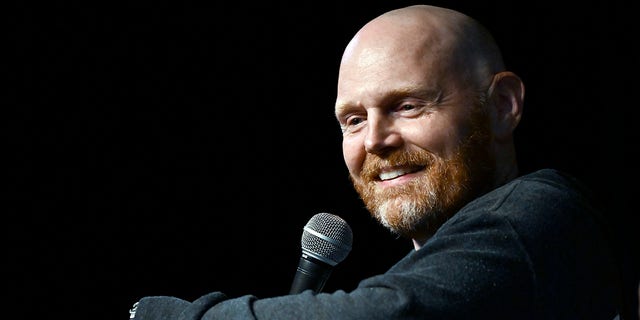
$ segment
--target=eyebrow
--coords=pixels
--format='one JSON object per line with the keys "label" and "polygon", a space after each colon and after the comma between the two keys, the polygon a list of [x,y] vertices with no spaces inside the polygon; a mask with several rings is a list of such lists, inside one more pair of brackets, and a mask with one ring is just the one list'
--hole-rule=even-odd
{"label": "eyebrow", "polygon": [[[392,101],[396,101],[402,98],[410,97],[414,97],[435,103],[442,99],[443,92],[441,89],[427,88],[411,86],[407,86],[394,89],[384,94],[381,104],[386,105]],[[351,110],[359,108],[358,104],[347,102],[336,105],[335,110],[336,117],[339,117],[347,113]]]}

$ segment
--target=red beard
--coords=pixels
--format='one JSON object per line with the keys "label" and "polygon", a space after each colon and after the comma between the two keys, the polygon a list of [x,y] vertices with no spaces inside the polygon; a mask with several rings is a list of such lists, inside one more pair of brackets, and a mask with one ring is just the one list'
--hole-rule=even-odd
{"label": "red beard", "polygon": [[[438,228],[461,208],[476,197],[486,192],[493,184],[493,177],[495,170],[494,158],[489,151],[491,137],[488,117],[476,107],[470,119],[471,134],[460,144],[456,153],[451,158],[443,158],[425,150],[414,151],[404,150],[397,150],[385,155],[367,154],[361,173],[361,182],[352,179],[356,190],[373,216],[383,225],[398,235],[414,239],[422,239],[432,236]],[[380,189],[376,187],[381,167],[401,166],[423,167],[422,176],[402,185]]]}

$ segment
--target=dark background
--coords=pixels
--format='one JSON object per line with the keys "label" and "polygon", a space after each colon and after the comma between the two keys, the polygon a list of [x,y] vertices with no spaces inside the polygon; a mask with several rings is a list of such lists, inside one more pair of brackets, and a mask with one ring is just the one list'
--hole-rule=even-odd
{"label": "dark background", "polygon": [[[302,228],[312,215],[324,211],[343,216],[355,232],[351,255],[335,269],[324,290],[352,289],[364,278],[382,272],[413,248],[409,240],[395,238],[371,219],[349,183],[341,152],[341,134],[333,113],[338,65],[344,46],[362,24],[389,9],[419,2],[413,1],[257,2],[178,2],[134,1],[108,4],[72,3],[15,3],[5,12],[9,33],[2,46],[12,57],[3,62],[9,83],[4,116],[8,183],[5,231],[5,269],[11,306],[26,318],[43,315],[99,319],[126,319],[131,304],[144,295],[171,295],[191,300],[211,291],[222,291],[232,297],[248,294],[264,297],[287,294],[299,259]],[[639,35],[629,8],[610,1],[578,6],[558,1],[431,1],[472,15],[493,31],[510,69],[522,77],[526,86],[525,112],[515,136],[523,173],[548,166],[566,170],[584,180],[607,205],[606,214],[629,234],[627,246],[636,245],[637,210],[630,205],[637,192],[637,170],[630,165],[638,139],[635,121],[638,51],[632,45]]]}

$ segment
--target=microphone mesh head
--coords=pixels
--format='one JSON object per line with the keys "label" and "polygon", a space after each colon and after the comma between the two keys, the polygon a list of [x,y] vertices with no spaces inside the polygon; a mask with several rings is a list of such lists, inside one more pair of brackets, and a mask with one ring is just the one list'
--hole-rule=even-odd
{"label": "microphone mesh head", "polygon": [[301,243],[303,252],[332,266],[334,266],[345,259],[351,250],[352,246],[352,231],[347,222],[338,216],[327,213],[318,213],[312,217],[304,227]]}

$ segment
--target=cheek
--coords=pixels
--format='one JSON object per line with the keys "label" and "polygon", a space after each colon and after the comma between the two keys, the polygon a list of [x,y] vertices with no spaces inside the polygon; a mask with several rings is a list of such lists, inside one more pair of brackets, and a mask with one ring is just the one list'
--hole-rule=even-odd
{"label": "cheek", "polygon": [[448,141],[454,139],[455,133],[445,128],[438,128],[438,126],[428,125],[429,126],[419,127],[415,126],[410,129],[412,130],[405,130],[403,137],[407,145],[413,145],[430,152],[441,156],[446,152]]}
{"label": "cheek", "polygon": [[445,156],[450,154],[456,150],[462,136],[462,129],[459,125],[446,120],[440,121],[427,121],[417,122],[412,126],[407,126],[403,132],[403,137],[406,143],[410,145],[414,145],[420,148],[441,156]]}
{"label": "cheek", "polygon": [[343,153],[343,157],[346,165],[351,175],[358,177],[363,165],[364,160],[366,156],[364,145],[362,139],[358,139],[353,137],[343,138],[342,147]]}

